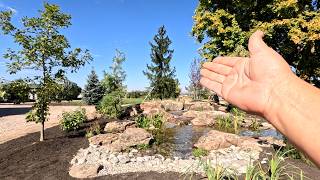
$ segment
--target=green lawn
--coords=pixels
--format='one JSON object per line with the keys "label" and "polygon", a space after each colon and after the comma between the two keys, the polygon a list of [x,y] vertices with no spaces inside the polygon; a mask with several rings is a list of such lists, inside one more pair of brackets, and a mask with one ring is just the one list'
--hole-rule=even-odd
{"label": "green lawn", "polygon": [[132,104],[130,105],[138,104],[142,103],[143,99],[144,98],[124,98],[123,100],[123,104]]}

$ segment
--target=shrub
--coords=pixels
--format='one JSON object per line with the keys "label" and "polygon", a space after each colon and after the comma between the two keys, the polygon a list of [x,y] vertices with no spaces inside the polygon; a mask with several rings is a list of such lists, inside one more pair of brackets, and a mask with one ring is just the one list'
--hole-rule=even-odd
{"label": "shrub", "polygon": [[78,130],[83,123],[87,119],[86,114],[86,112],[84,108],[69,112],[65,112],[62,114],[62,118],[60,122],[60,123],[62,130],[69,132],[72,131]]}
{"label": "shrub", "polygon": [[238,131],[238,127],[240,126],[240,122],[241,122],[244,120],[245,112],[242,111],[236,108],[232,108],[231,110],[231,114],[233,115],[225,116],[218,116],[216,119],[216,126],[217,128],[228,132],[237,133]]}
{"label": "shrub", "polygon": [[120,116],[122,111],[122,106],[121,108],[122,102],[122,100],[120,94],[116,91],[114,91],[104,96],[97,107],[97,110],[104,115],[111,118],[116,118]]}
{"label": "shrub", "polygon": [[231,117],[232,116],[218,116],[216,119],[216,124],[217,128],[227,130],[231,129],[233,126],[233,121]]}
{"label": "shrub", "polygon": [[311,160],[302,152],[297,149],[290,143],[289,143],[287,139],[285,139],[286,146],[280,148],[279,151],[285,155],[285,157],[289,157],[293,159],[299,159],[306,163],[306,164],[315,166]]}
{"label": "shrub", "polygon": [[[248,166],[246,171],[245,180],[260,179],[268,179],[272,180],[285,179],[294,179],[293,175],[289,175],[288,173],[288,169],[291,170],[296,167],[284,163],[286,155],[289,151],[284,152],[278,151],[276,153],[272,155],[272,157],[268,160],[266,169],[265,167],[264,169],[260,163],[254,166]],[[300,180],[303,180],[305,176],[303,175],[303,171],[298,168],[296,169],[300,171],[299,173],[291,171],[289,171],[293,174],[298,175]]]}
{"label": "shrub", "polygon": [[192,150],[192,155],[195,157],[207,156],[209,152],[207,150],[200,148],[196,148]]}
{"label": "shrub", "polygon": [[145,150],[150,148],[150,145],[148,144],[139,144],[136,146],[138,150]]}
{"label": "shrub", "polygon": [[89,138],[95,135],[97,135],[101,133],[101,128],[99,123],[97,122],[94,123],[94,124],[90,126],[90,127],[86,132],[86,137]]}
{"label": "shrub", "polygon": [[254,131],[259,131],[260,125],[261,127],[261,122],[258,121],[257,118],[254,118],[254,119],[250,125],[249,128]]}
{"label": "shrub", "polygon": [[234,180],[238,179],[235,174],[237,173],[232,170],[233,169],[228,169],[218,164],[214,167],[212,165],[210,160],[204,161],[206,162],[201,161],[200,164],[208,179],[209,180],[223,180],[225,179],[230,180]]}
{"label": "shrub", "polygon": [[162,128],[163,122],[163,115],[161,114],[156,114],[151,116],[147,116],[142,114],[142,115],[137,116],[135,120],[138,126],[138,127],[142,128],[147,129],[153,126],[154,128],[158,128],[158,129]]}

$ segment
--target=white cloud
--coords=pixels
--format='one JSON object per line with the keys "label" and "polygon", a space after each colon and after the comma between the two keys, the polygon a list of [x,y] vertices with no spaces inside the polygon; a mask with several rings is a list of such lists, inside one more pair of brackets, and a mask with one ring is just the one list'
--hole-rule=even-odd
{"label": "white cloud", "polygon": [[0,8],[12,11],[15,15],[16,14],[19,12],[17,10],[9,6],[7,6],[4,4],[0,3]]}
{"label": "white cloud", "polygon": [[11,7],[7,7],[7,9],[11,10],[14,14],[18,13],[19,12],[15,9]]}

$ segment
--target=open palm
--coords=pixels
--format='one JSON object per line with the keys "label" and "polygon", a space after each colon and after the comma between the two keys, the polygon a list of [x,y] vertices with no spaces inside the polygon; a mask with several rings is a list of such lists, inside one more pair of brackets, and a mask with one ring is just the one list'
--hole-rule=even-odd
{"label": "open palm", "polygon": [[289,66],[283,58],[275,51],[267,46],[262,40],[263,32],[257,31],[250,37],[249,44],[250,58],[236,57],[218,57],[212,62],[205,63],[201,71],[201,84],[209,89],[214,91],[226,100],[244,110],[262,114],[267,105],[271,93],[280,83],[284,83],[288,75],[292,73]]}

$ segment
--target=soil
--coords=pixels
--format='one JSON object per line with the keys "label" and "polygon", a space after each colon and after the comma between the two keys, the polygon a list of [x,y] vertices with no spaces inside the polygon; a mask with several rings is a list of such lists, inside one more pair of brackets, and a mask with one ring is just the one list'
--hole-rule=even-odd
{"label": "soil", "polygon": [[[26,113],[30,111],[33,104],[31,103],[27,103],[25,104],[16,105],[10,104],[0,104],[0,144],[5,142],[11,140],[27,135],[30,133],[39,132],[41,125],[33,122],[26,122],[25,115],[26,117]],[[45,128],[50,128],[58,125],[61,115],[65,111],[71,111],[76,109],[80,107],[80,106],[50,106],[50,111],[49,120],[45,122]],[[81,106],[81,107],[85,108],[88,114],[95,112],[95,106]]]}

